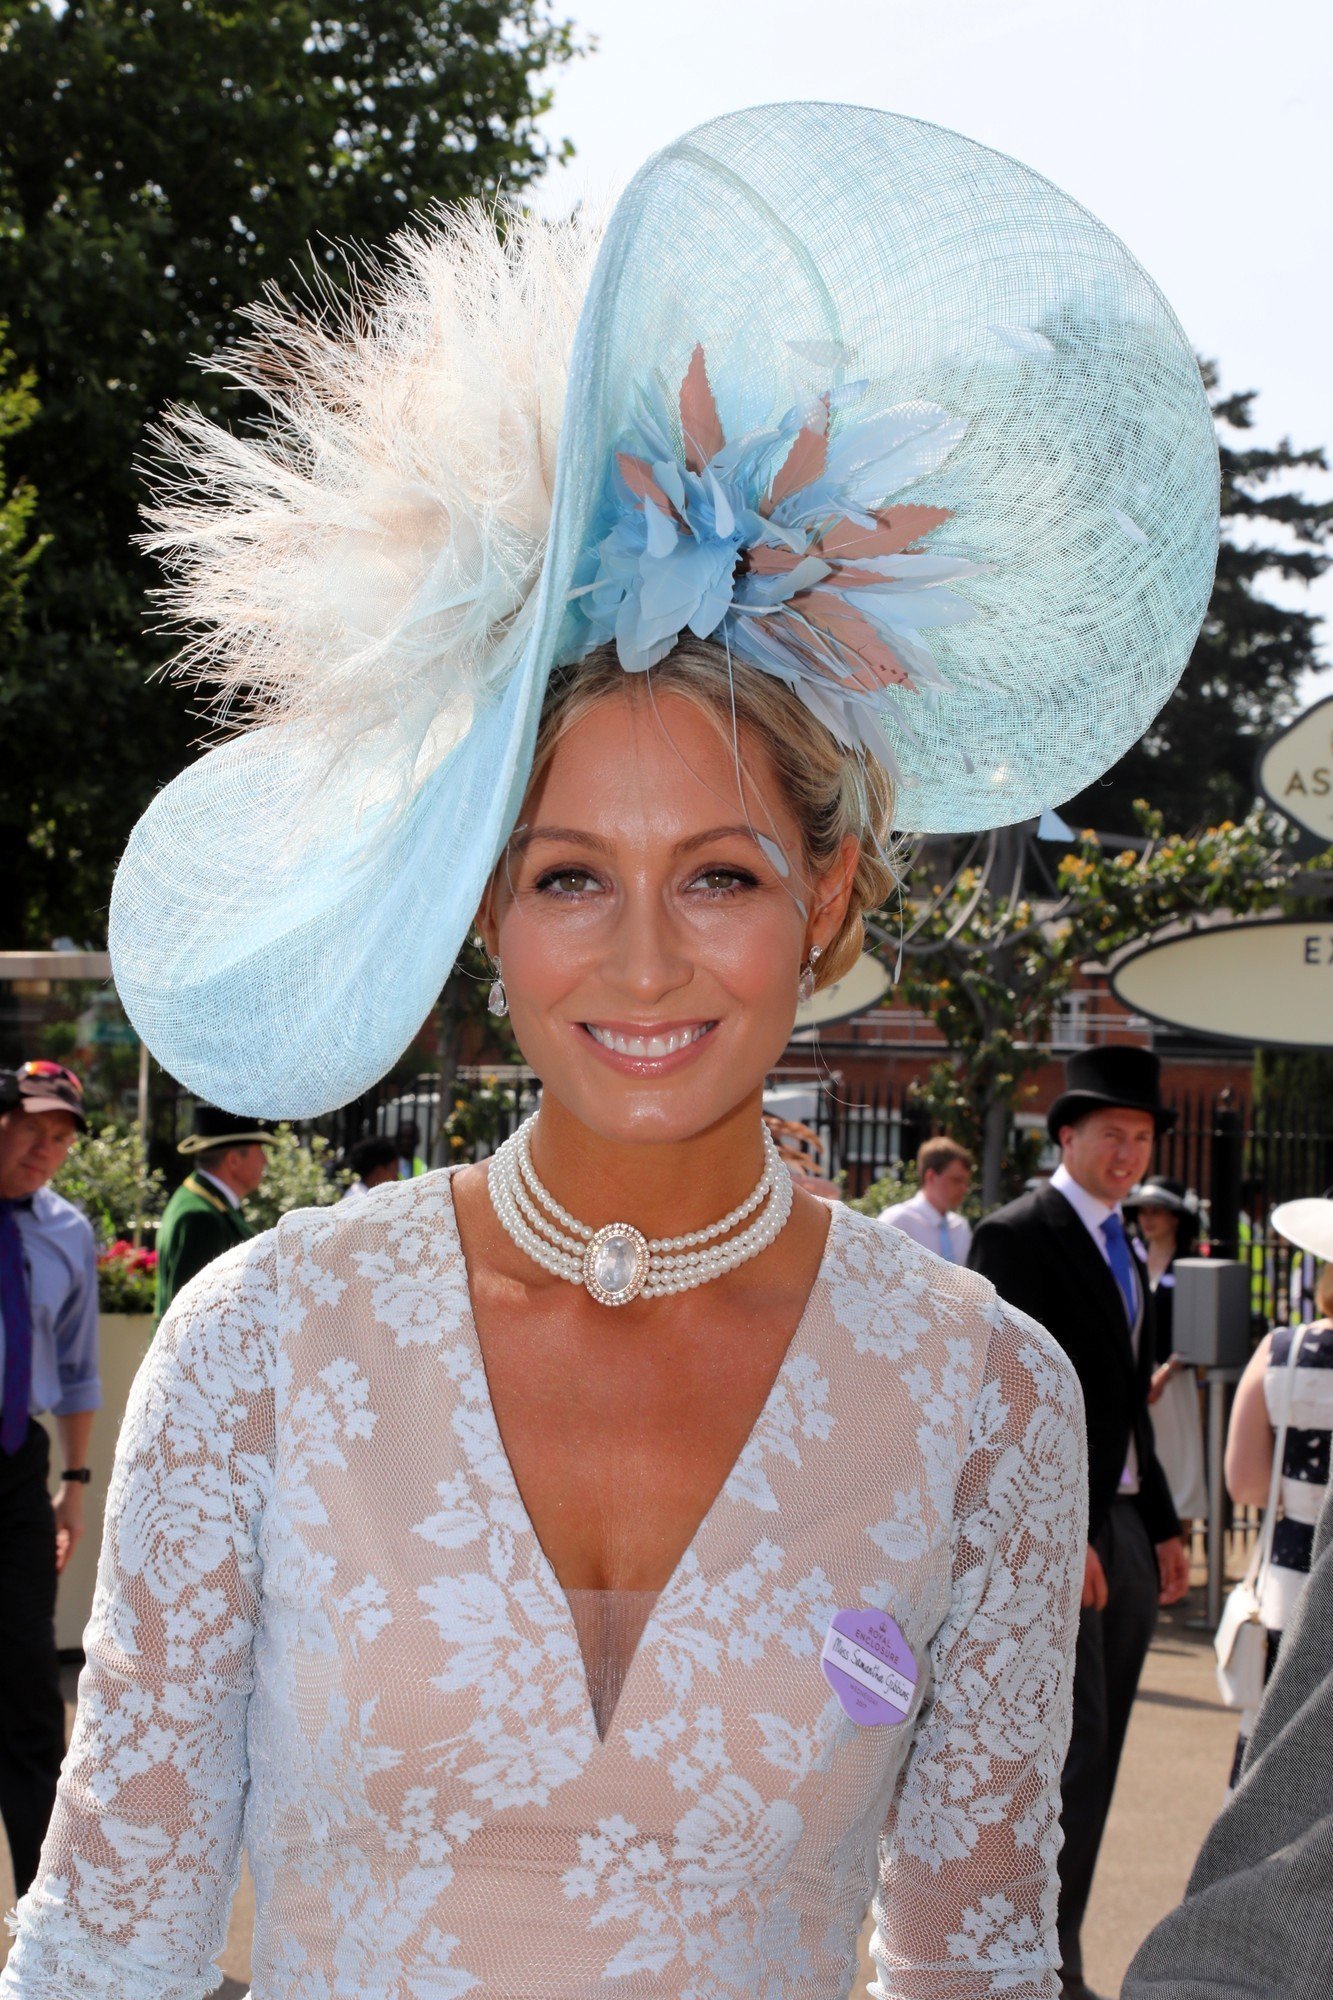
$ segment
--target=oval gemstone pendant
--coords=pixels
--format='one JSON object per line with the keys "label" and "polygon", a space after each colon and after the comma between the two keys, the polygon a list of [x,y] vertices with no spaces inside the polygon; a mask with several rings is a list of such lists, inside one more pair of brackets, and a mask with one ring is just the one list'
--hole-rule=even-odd
{"label": "oval gemstone pendant", "polygon": [[614,1306],[627,1303],[638,1295],[648,1275],[649,1253],[646,1238],[630,1224],[611,1223],[596,1231],[586,1246],[583,1261],[583,1280],[590,1295],[601,1304]]}

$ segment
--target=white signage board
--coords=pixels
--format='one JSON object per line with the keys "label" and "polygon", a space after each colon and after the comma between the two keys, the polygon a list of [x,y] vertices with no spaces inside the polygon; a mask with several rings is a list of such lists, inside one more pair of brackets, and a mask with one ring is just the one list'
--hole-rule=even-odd
{"label": "white signage board", "polygon": [[880,963],[868,953],[863,953],[839,980],[816,990],[811,999],[798,1005],[794,1033],[824,1027],[872,1009],[883,998],[891,983],[890,975]]}
{"label": "white signage board", "polygon": [[1316,703],[1270,741],[1261,752],[1256,767],[1256,780],[1261,793],[1282,813],[1325,843],[1333,843],[1333,695]]}
{"label": "white signage board", "polygon": [[1261,919],[1151,939],[1118,960],[1111,969],[1111,989],[1126,1007],[1165,1025],[1252,1044],[1319,1048],[1333,1046],[1333,920]]}

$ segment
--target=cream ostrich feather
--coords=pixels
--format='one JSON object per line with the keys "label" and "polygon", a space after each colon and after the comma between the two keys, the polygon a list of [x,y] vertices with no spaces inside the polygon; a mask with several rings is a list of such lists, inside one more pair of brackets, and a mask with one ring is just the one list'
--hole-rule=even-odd
{"label": "cream ostrich feather", "polygon": [[153,435],[155,495],[143,544],[161,560],[169,582],[158,594],[166,624],[185,638],[171,671],[213,687],[212,715],[223,728],[286,721],[308,731],[330,764],[389,730],[408,755],[398,772],[417,783],[468,727],[476,701],[497,690],[521,648],[549,529],[557,445],[574,333],[599,243],[600,226],[581,213],[552,224],[507,204],[440,209],[396,237],[382,266],[349,256],[347,294],[321,285],[304,311],[273,290],[247,312],[251,333],[211,367],[260,400],[265,416],[248,435],[221,426],[188,408],[172,408]]}

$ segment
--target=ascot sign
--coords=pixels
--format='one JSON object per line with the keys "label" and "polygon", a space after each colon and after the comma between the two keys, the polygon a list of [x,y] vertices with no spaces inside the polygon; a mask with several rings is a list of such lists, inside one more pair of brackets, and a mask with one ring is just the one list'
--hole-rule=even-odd
{"label": "ascot sign", "polygon": [[1296,1047],[1333,1046],[1333,922],[1277,918],[1222,925],[1155,938],[1121,956],[1110,969],[1111,989],[1125,1006],[1162,1024],[1247,1043]]}
{"label": "ascot sign", "polygon": [[1258,788],[1273,806],[1324,843],[1333,843],[1333,695],[1315,704],[1269,742],[1261,752],[1255,771]]}

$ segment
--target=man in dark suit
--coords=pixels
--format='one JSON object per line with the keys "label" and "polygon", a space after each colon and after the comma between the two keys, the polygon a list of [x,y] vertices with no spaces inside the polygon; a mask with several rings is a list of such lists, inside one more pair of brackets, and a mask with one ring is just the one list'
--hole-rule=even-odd
{"label": "man in dark suit", "polygon": [[1160,1103],[1160,1063],[1148,1051],[1112,1046],[1075,1055],[1066,1066],[1066,1088],[1050,1109],[1048,1126],[1062,1159],[1050,1181],[993,1214],[976,1231],[968,1263],[993,1281],[1001,1296],[1045,1326],[1071,1357],[1083,1388],[1089,1441],[1089,1535],[1075,1671],[1073,1732],[1063,1778],[1058,1932],[1065,2000],[1094,2000],[1082,1977],[1081,1928],[1135,1693],[1160,1604],[1176,1602],[1188,1588],[1188,1561],[1167,1482],[1155,1454],[1147,1397],[1154,1360],[1152,1298],[1127,1243],[1119,1204],[1149,1168],[1154,1139],[1174,1118]]}

